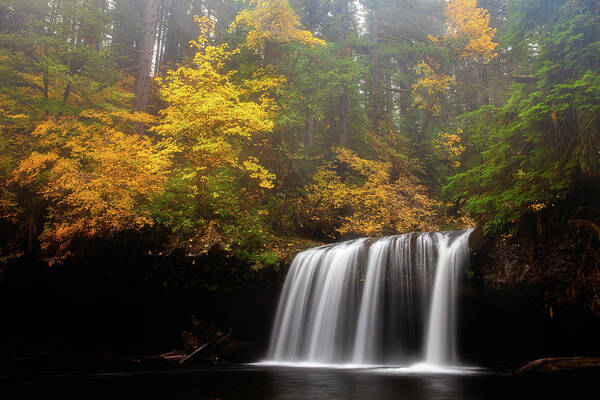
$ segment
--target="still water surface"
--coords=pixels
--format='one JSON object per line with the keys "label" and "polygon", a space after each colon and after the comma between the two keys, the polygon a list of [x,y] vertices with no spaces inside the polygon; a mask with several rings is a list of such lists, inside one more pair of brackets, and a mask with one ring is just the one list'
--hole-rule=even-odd
{"label": "still water surface", "polygon": [[524,399],[590,399],[597,398],[600,374],[570,374],[535,376],[514,376],[482,371],[464,371],[456,373],[429,373],[416,370],[381,369],[373,368],[368,369],[290,368],[278,366],[245,365],[222,368],[152,371],[109,372],[78,374],[43,374],[25,377],[0,377],[0,384],[3,399],[101,399],[105,400],[136,399],[178,399],[195,400],[210,399],[233,400],[239,399],[266,400],[371,399],[424,399],[428,400],[445,399],[470,400],[501,399],[505,400]]}

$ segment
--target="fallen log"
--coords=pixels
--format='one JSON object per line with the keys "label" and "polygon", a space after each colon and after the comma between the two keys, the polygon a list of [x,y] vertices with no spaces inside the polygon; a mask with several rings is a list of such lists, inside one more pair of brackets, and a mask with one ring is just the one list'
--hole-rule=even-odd
{"label": "fallen log", "polygon": [[517,370],[515,374],[548,373],[583,371],[593,371],[600,370],[600,357],[564,357],[560,358],[545,358],[532,361]]}

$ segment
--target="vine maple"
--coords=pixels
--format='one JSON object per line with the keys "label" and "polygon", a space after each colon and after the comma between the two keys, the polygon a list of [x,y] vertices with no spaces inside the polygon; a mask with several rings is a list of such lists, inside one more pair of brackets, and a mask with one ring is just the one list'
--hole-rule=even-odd
{"label": "vine maple", "polygon": [[[437,208],[439,204],[430,197],[425,186],[421,185],[413,176],[401,175],[394,179],[391,173],[392,166],[390,162],[363,159],[351,150],[344,148],[337,148],[333,150],[336,155],[336,160],[320,168],[315,175],[313,183],[306,188],[308,201],[313,206],[309,213],[312,219],[324,219],[327,225],[335,229],[329,233],[333,236],[349,234],[360,235],[379,235],[395,232],[406,232],[414,230],[437,230]],[[340,173],[341,170],[346,170],[348,174]]]}
{"label": "vine maple", "polygon": [[166,170],[170,163],[169,156],[172,150],[168,145],[157,145],[149,138],[135,134],[126,128],[135,122],[148,121],[149,116],[141,113],[115,112],[102,112],[94,110],[84,110],[75,116],[51,118],[37,125],[33,133],[37,140],[36,150],[23,160],[13,172],[9,182],[32,190],[49,203],[47,222],[40,237],[42,250],[46,253],[49,264],[60,262],[70,255],[72,242],[78,238],[107,236],[120,231],[142,228],[153,224],[150,214],[142,209],[142,205],[164,189],[166,181]]}
{"label": "vine maple", "polygon": [[490,16],[487,10],[483,8],[476,8],[477,0],[452,0],[448,5],[446,10],[447,24],[448,26],[445,35],[445,39],[458,39],[463,41],[459,46],[463,47],[459,54],[459,58],[471,58],[476,61],[487,63],[497,55],[496,50],[498,44],[493,41],[497,29],[489,26]]}
{"label": "vine maple", "polygon": [[158,80],[161,97],[169,104],[161,113],[161,123],[153,128],[155,132],[171,140],[183,158],[190,162],[191,172],[188,172],[188,178],[196,178],[197,183],[207,177],[209,171],[214,168],[231,167],[248,174],[257,181],[261,188],[272,188],[275,176],[262,166],[255,155],[243,158],[242,152],[257,136],[270,132],[274,125],[272,114],[276,106],[267,91],[281,84],[283,78],[268,75],[264,70],[255,71],[253,79],[235,80],[236,70],[225,70],[225,65],[239,50],[229,50],[227,43],[215,46],[208,45],[209,37],[214,31],[214,22],[204,17],[198,17],[197,21],[201,29],[201,34],[193,44],[198,50],[193,61],[193,66],[182,66],[175,70],[167,73],[166,77]]}
{"label": "vine maple", "polygon": [[250,0],[251,8],[247,9],[238,14],[232,28],[244,24],[249,26],[250,30],[246,38],[246,45],[255,51],[262,49],[266,42],[277,43],[284,43],[295,42],[312,47],[326,45],[325,41],[317,38],[309,31],[301,29],[300,19],[294,11],[287,0]]}

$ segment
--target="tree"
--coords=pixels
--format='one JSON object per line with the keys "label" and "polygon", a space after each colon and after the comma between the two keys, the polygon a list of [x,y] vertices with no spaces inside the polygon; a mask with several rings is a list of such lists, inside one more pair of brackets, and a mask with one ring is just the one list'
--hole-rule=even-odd
{"label": "tree", "polygon": [[3,213],[15,226],[8,255],[22,253],[23,247],[34,252],[39,240],[44,257],[51,263],[63,261],[72,251],[74,242],[94,238],[109,237],[117,232],[153,225],[149,213],[143,209],[154,196],[162,190],[166,181],[165,169],[169,162],[169,151],[148,137],[134,134],[131,127],[136,124],[154,122],[148,114],[129,112],[133,97],[111,51],[109,11],[104,2],[90,1],[10,2],[1,14],[8,18],[1,21],[0,46],[2,88],[0,97],[2,138],[0,144],[6,152],[1,167],[3,180],[1,193]]}
{"label": "tree", "polygon": [[498,44],[493,41],[496,29],[489,26],[490,16],[486,9],[476,7],[477,0],[455,0],[448,3],[446,13],[448,28],[443,40],[458,42],[456,47],[461,48],[458,54],[458,58],[471,58],[476,61],[487,63],[497,55],[496,50]]}
{"label": "tree", "polygon": [[307,187],[307,206],[304,217],[308,226],[315,224],[331,237],[350,234],[354,235],[377,236],[398,232],[437,230],[438,217],[437,212],[439,205],[429,197],[426,187],[420,185],[414,176],[404,175],[392,178],[392,163],[362,159],[349,149],[339,148],[335,150],[336,160],[319,169],[315,175],[313,183]]}
{"label": "tree", "polygon": [[[149,86],[152,76],[152,65],[155,48],[159,8],[159,0],[147,0],[145,4],[143,20],[143,31],[141,39],[141,44],[138,51],[137,69],[135,91],[136,98],[135,109],[139,111],[145,112],[147,107]],[[138,127],[138,131],[144,127]]]}
{"label": "tree", "polygon": [[254,7],[241,11],[236,18],[236,25],[245,24],[251,28],[246,37],[246,45],[255,51],[262,51],[267,59],[271,56],[268,51],[269,46],[275,43],[286,43],[295,42],[312,47],[316,45],[324,45],[325,42],[313,36],[311,32],[301,29],[300,21],[298,16],[290,6],[288,0],[251,0],[250,4]]}
{"label": "tree", "polygon": [[600,172],[600,135],[599,131],[600,77],[598,73],[600,61],[596,47],[600,37],[600,32],[597,27],[600,19],[594,2],[565,0],[553,4],[549,9],[545,3],[536,8],[525,2],[517,2],[512,12],[513,21],[519,21],[523,14],[538,17],[538,21],[529,25],[530,31],[522,31],[524,25],[515,23],[514,27],[520,35],[510,35],[521,43],[513,47],[516,52],[528,47],[527,63],[523,63],[520,73],[524,75],[534,74],[535,79],[528,82],[513,84],[511,97],[504,105],[485,107],[464,117],[469,127],[470,140],[482,148],[480,155],[473,154],[466,162],[467,168],[451,177],[445,191],[455,201],[463,201],[466,209],[479,217],[488,231],[499,231],[518,226],[518,222],[530,216],[560,208],[561,220],[574,213],[577,208],[586,205],[591,193],[583,196],[583,201],[572,201],[581,197],[576,193],[587,192]]}
{"label": "tree", "polygon": [[[266,71],[257,70],[251,79],[236,80],[236,71],[225,69],[228,62],[239,53],[239,49],[229,50],[227,44],[209,45],[209,38],[213,34],[214,22],[205,17],[197,19],[201,33],[194,44],[198,50],[191,66],[181,66],[158,81],[162,98],[168,105],[161,113],[161,122],[153,128],[154,132],[168,139],[175,146],[178,176],[173,184],[189,186],[184,192],[194,200],[192,204],[185,202],[183,206],[195,210],[190,216],[199,229],[211,226],[220,231],[233,220],[237,223],[257,204],[252,197],[273,187],[275,176],[261,165],[258,156],[258,144],[267,138],[274,125],[273,120],[274,104],[268,93],[281,83],[281,78],[267,75]],[[182,226],[174,226],[175,231]],[[180,224],[187,223],[181,219]]]}
{"label": "tree", "polygon": [[74,116],[52,118],[38,125],[32,134],[37,139],[35,149],[29,156],[19,163],[8,183],[35,194],[47,202],[48,216],[41,236],[42,250],[51,264],[62,261],[71,254],[73,241],[82,238],[93,238],[109,236],[117,232],[151,226],[153,222],[148,213],[143,211],[141,206],[164,188],[167,168],[169,164],[168,148],[156,147],[150,139],[126,131],[132,123],[148,122],[147,117],[141,114],[131,114],[122,111],[112,112],[100,112],[92,110],[85,110]]}
{"label": "tree", "polygon": [[[470,62],[486,64],[491,61],[497,55],[496,50],[498,44],[493,41],[496,29],[489,26],[490,14],[484,9],[476,7],[476,0],[454,0],[449,2],[446,10],[447,28],[445,33],[441,36],[429,35],[430,40],[436,45],[447,49],[447,63],[448,71],[444,73],[435,71],[430,65],[437,64],[439,69],[443,63],[439,60],[423,61],[415,67],[418,74],[422,75],[415,84],[412,92],[415,97],[415,104],[428,111],[426,119],[433,115],[439,115],[441,111],[441,97],[446,97],[450,91],[451,84],[456,83],[457,65],[463,64],[464,68],[468,68]],[[477,86],[481,84],[479,71],[475,68],[476,82]],[[481,106],[483,102],[479,101],[477,105]],[[477,97],[481,97],[480,90]]]}

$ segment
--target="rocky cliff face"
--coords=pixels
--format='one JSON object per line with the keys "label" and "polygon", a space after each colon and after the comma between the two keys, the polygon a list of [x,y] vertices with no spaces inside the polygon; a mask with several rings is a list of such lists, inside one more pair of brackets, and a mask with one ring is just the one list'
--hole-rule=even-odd
{"label": "rocky cliff face", "polygon": [[590,237],[589,232],[572,229],[544,235],[527,235],[485,236],[479,231],[475,231],[470,238],[472,256],[463,292],[463,309],[459,335],[464,354],[477,362],[488,362],[510,368],[521,362],[543,357],[600,356],[600,347],[597,338],[600,333],[600,318],[598,314],[599,268],[593,253],[596,237]]}
{"label": "rocky cliff face", "polygon": [[575,307],[588,310],[594,314],[600,314],[600,269],[596,257],[598,252],[594,248],[593,238],[588,232],[571,228],[549,234],[535,236],[519,234],[484,237],[480,231],[475,232],[471,241],[471,246],[473,253],[470,278],[474,287],[493,289],[510,289],[534,287],[540,289],[544,296],[543,300],[550,313]]}

